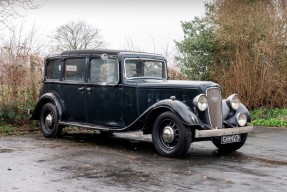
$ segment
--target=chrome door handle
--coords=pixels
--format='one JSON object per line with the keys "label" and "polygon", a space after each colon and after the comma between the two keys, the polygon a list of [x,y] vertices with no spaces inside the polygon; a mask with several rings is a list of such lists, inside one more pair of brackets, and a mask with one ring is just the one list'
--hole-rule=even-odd
{"label": "chrome door handle", "polygon": [[89,87],[85,89],[88,91],[90,91],[93,90]]}
{"label": "chrome door handle", "polygon": [[77,89],[81,91],[84,90],[84,87],[80,87],[80,88]]}

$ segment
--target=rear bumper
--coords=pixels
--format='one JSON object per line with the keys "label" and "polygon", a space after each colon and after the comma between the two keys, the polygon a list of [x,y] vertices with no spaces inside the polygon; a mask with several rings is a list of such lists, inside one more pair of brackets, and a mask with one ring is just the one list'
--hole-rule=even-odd
{"label": "rear bumper", "polygon": [[34,113],[34,109],[28,109],[27,111],[28,115],[32,115]]}
{"label": "rear bumper", "polygon": [[202,138],[215,137],[229,135],[239,134],[251,132],[253,130],[253,126],[245,126],[245,127],[227,128],[220,129],[204,130],[195,130],[195,138]]}

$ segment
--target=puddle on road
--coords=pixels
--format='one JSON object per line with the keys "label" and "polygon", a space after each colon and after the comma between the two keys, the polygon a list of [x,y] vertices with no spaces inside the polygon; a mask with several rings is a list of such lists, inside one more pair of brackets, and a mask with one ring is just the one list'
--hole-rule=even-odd
{"label": "puddle on road", "polygon": [[4,148],[0,148],[0,153],[11,153],[15,151],[15,149]]}
{"label": "puddle on road", "polygon": [[146,173],[141,171],[134,170],[128,167],[107,166],[101,165],[86,164],[84,165],[75,167],[70,165],[68,166],[63,166],[62,165],[61,170],[69,170],[69,171],[73,170],[70,178],[76,178],[99,179],[103,179],[103,181],[113,185],[118,184],[130,186],[135,185],[140,182],[140,183],[145,182],[153,183],[153,185],[157,185],[158,182],[156,178],[151,174]]}
{"label": "puddle on road", "polygon": [[287,166],[287,162],[283,161],[273,160],[261,158],[253,158],[261,162],[265,163],[269,165],[278,166]]}
{"label": "puddle on road", "polygon": [[228,157],[232,157],[237,159],[237,160],[249,162],[247,161],[255,161],[263,163],[270,166],[287,166],[287,161],[283,161],[279,160],[271,159],[267,155],[264,159],[264,157],[256,157],[244,154],[245,153],[236,152],[235,153],[228,155],[225,156]]}

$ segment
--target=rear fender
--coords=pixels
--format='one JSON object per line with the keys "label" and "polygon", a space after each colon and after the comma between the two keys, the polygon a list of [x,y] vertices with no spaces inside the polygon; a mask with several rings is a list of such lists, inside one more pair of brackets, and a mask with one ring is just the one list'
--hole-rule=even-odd
{"label": "rear fender", "polygon": [[56,93],[50,92],[41,96],[38,101],[36,105],[33,113],[30,119],[33,120],[38,120],[40,119],[40,115],[42,107],[47,103],[53,103],[56,107],[56,108],[58,112],[59,118],[60,120],[64,112],[64,106],[59,98],[60,98]]}

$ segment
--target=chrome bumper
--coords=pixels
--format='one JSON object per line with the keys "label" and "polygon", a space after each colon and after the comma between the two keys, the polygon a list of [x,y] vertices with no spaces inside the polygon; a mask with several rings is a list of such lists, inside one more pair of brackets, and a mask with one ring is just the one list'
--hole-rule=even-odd
{"label": "chrome bumper", "polygon": [[246,133],[251,132],[253,130],[253,126],[245,126],[245,127],[227,128],[218,129],[206,130],[195,130],[195,138],[200,138],[215,137],[219,136],[230,135]]}
{"label": "chrome bumper", "polygon": [[34,113],[34,109],[28,109],[27,111],[28,115],[32,115]]}

